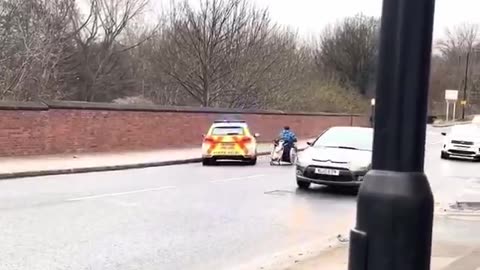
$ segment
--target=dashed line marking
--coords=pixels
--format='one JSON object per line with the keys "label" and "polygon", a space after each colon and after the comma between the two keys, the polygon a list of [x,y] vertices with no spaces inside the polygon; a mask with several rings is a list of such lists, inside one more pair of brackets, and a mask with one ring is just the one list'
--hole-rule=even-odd
{"label": "dashed line marking", "polygon": [[162,187],[145,189],[135,190],[123,192],[113,193],[102,194],[89,196],[79,197],[68,199],[65,201],[77,201],[90,200],[103,198],[108,197],[112,197],[121,196],[139,193],[149,192],[162,190],[171,189],[175,188],[175,186],[164,186]]}
{"label": "dashed line marking", "polygon": [[431,145],[440,144],[444,141],[437,141],[433,142],[429,142],[428,145]]}

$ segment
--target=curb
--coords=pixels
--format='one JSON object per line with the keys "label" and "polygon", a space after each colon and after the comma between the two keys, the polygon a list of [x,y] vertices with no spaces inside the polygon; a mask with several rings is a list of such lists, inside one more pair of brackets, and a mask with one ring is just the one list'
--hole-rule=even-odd
{"label": "curb", "polygon": [[467,121],[465,122],[460,122],[446,123],[432,124],[432,127],[439,128],[444,127],[448,127],[456,125],[460,125],[469,124],[471,123],[471,121]]}
{"label": "curb", "polygon": [[[77,168],[52,170],[30,171],[7,173],[0,173],[0,180],[4,180],[21,178],[32,177],[46,176],[53,175],[60,175],[75,174],[96,172],[111,171],[122,170],[135,169],[166,166],[186,164],[193,163],[198,163],[203,160],[200,158],[188,158],[190,159],[172,160],[154,162],[136,163],[132,164],[114,165],[91,167]],[[270,152],[260,152],[256,155],[261,156],[271,155]],[[302,151],[306,148],[301,148],[303,149],[298,149],[298,151]]]}
{"label": "curb", "polygon": [[109,171],[122,170],[164,166],[185,164],[192,163],[201,162],[201,158],[192,158],[188,159],[165,161],[156,162],[140,163],[129,164],[119,165],[114,165],[93,167],[75,168],[67,169],[49,170],[35,171],[31,171],[8,173],[0,173],[0,180],[4,180],[8,179],[19,178],[33,177],[53,175],[59,175],[74,174],[96,172]]}

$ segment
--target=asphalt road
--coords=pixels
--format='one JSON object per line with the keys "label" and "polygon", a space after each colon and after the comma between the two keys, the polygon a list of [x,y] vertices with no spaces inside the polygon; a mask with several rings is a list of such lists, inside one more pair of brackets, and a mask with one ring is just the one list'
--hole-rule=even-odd
{"label": "asphalt road", "polygon": [[[23,269],[27,270],[73,269],[77,270],[176,269],[227,269],[269,257],[280,252],[290,251],[303,244],[320,242],[338,233],[345,233],[342,228],[354,223],[355,193],[318,187],[310,191],[297,191],[292,167],[271,167],[265,157],[255,167],[230,165],[209,167],[194,164],[122,171],[19,179],[0,182],[0,269],[10,270]],[[467,184],[472,182],[480,164],[470,162],[448,161],[440,160],[441,129],[428,129],[426,157],[426,171],[436,196],[446,201],[452,200]]]}

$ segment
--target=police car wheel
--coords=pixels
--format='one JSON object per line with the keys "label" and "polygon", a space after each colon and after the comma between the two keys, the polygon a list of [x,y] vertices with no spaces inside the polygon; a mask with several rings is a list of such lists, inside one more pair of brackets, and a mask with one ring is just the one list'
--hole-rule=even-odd
{"label": "police car wheel", "polygon": [[248,161],[248,165],[256,165],[257,161],[257,160],[256,156],[255,158]]}
{"label": "police car wheel", "polygon": [[203,158],[202,161],[202,165],[204,166],[208,166],[213,164],[213,160],[210,158]]}

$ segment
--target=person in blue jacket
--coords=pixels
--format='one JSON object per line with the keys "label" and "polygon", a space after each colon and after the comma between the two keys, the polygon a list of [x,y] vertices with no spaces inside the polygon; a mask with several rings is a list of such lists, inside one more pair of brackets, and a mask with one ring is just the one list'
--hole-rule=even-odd
{"label": "person in blue jacket", "polygon": [[295,133],[291,131],[289,126],[285,126],[283,130],[281,132],[279,137],[284,141],[289,144],[292,144],[297,141],[297,139]]}
{"label": "person in blue jacket", "polygon": [[290,151],[294,144],[297,140],[295,133],[291,131],[289,126],[285,126],[283,130],[281,132],[279,138],[284,141],[284,148],[282,158],[283,161],[290,162]]}

